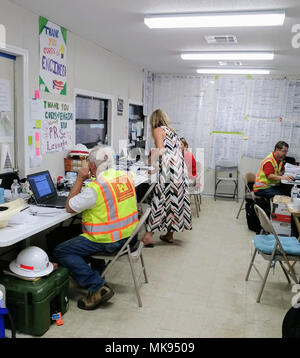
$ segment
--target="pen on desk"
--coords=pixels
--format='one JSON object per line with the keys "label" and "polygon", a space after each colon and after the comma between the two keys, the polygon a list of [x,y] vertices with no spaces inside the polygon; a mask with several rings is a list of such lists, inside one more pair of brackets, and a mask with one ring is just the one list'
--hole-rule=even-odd
{"label": "pen on desk", "polygon": [[29,208],[31,206],[28,206],[26,207],[19,211],[21,212]]}

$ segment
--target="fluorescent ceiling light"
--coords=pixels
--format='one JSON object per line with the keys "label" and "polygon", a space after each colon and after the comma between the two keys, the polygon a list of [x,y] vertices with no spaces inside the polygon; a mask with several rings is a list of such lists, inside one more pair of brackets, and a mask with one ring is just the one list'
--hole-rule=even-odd
{"label": "fluorescent ceiling light", "polygon": [[273,60],[274,56],[274,52],[196,52],[192,53],[182,53],[180,57],[184,60]]}
{"label": "fluorescent ceiling light", "polygon": [[197,73],[202,74],[269,74],[271,70],[261,69],[230,69],[206,68],[200,68],[202,69],[197,69]]}
{"label": "fluorescent ceiling light", "polygon": [[285,14],[285,10],[274,10],[272,11],[261,11],[239,12],[222,12],[200,13],[172,14],[168,14],[146,15],[143,22],[150,28],[182,28],[215,27],[242,27],[275,26],[279,26],[283,25]]}

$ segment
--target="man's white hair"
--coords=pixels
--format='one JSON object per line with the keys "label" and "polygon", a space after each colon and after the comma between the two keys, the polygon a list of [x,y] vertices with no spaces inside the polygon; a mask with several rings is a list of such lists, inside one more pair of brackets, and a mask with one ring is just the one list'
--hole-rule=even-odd
{"label": "man's white hair", "polygon": [[90,152],[89,156],[89,160],[91,163],[95,163],[97,170],[96,175],[97,175],[113,167],[114,165],[114,151],[112,147],[106,146],[95,146]]}

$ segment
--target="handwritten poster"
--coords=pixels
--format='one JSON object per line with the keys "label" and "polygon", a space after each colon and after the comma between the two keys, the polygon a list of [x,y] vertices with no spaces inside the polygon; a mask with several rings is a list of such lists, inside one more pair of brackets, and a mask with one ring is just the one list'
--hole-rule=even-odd
{"label": "handwritten poster", "polygon": [[60,102],[47,100],[42,100],[43,104],[43,112],[42,125],[41,134],[42,132],[41,143],[42,153],[49,153],[53,152],[66,151],[71,149],[74,144],[74,115],[71,103]]}
{"label": "handwritten poster", "polygon": [[66,95],[66,88],[67,64],[66,60],[67,54],[67,30],[64,28],[49,21],[43,17],[39,17],[39,24],[40,46],[40,70],[39,83],[41,91]]}

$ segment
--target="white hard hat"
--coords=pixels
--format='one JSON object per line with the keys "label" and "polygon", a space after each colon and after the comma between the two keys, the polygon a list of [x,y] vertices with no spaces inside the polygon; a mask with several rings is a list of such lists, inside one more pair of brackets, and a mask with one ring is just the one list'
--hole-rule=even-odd
{"label": "white hard hat", "polygon": [[71,151],[70,150],[69,156],[80,156],[87,157],[89,156],[89,152],[88,148],[85,145],[81,144],[76,144]]}
{"label": "white hard hat", "polygon": [[24,249],[18,254],[17,258],[10,263],[9,267],[11,271],[21,276],[33,278],[38,277],[44,276],[50,274],[53,270],[53,264],[49,260],[48,256],[45,251],[38,247],[35,246],[31,246]]}

